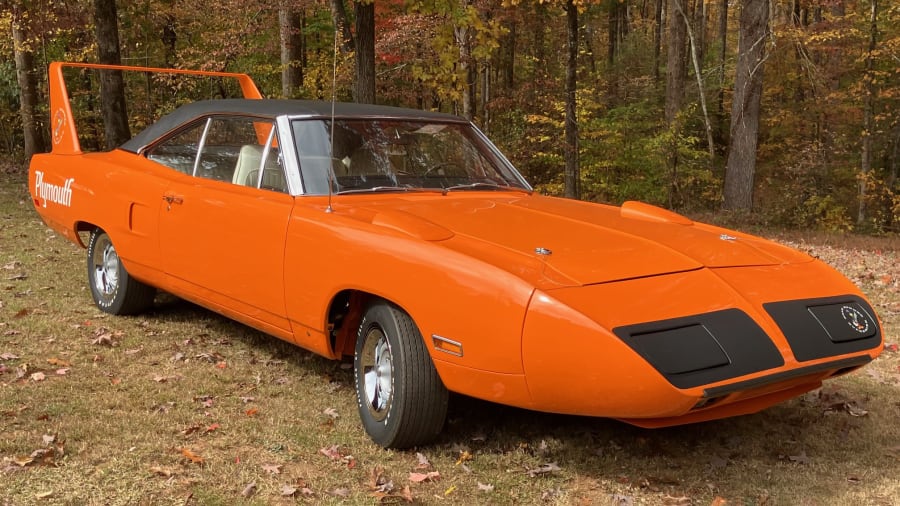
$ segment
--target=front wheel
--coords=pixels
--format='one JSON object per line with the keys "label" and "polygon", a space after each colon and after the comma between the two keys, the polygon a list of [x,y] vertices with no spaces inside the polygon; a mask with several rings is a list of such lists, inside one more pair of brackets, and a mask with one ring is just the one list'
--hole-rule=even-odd
{"label": "front wheel", "polygon": [[360,325],[354,357],[354,376],[360,416],[367,432],[376,443],[386,448],[407,448],[430,442],[442,430],[448,407],[448,392],[438,375],[418,328],[408,314],[387,301],[377,301],[368,308]]}
{"label": "front wheel", "polygon": [[152,306],[156,291],[154,288],[134,279],[129,275],[121,261],[111,240],[107,234],[99,229],[95,229],[91,234],[87,252],[87,268],[88,280],[94,302],[103,311],[111,314],[120,315],[136,314]]}

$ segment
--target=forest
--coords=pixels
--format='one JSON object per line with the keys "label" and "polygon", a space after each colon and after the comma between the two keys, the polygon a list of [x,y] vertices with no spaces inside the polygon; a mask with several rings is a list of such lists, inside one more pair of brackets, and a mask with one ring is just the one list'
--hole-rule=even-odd
{"label": "forest", "polygon": [[[0,153],[24,174],[30,155],[50,149],[46,66],[53,61],[117,63],[128,65],[250,73],[266,97],[372,102],[455,113],[472,119],[501,149],[540,192],[618,204],[626,200],[642,200],[686,213],[724,212],[766,226],[887,234],[900,233],[900,3],[887,0],[480,0],[223,0],[213,3],[197,0],[6,0],[0,8],[0,78]],[[85,147],[109,150],[176,106],[196,99],[231,96],[234,92],[215,80],[181,80],[128,72],[111,94],[105,77],[81,70],[67,76]],[[112,129],[107,111],[118,108],[128,122]]]}

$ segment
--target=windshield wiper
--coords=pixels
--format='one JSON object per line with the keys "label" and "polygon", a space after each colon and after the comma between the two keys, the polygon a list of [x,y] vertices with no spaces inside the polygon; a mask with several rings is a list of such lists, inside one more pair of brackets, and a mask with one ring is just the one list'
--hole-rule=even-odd
{"label": "windshield wiper", "polygon": [[493,183],[479,182],[456,185],[445,188],[445,191],[464,190],[488,190],[511,191],[523,192],[528,194],[532,194],[531,190],[520,187]]}
{"label": "windshield wiper", "polygon": [[400,192],[416,192],[443,193],[444,190],[437,188],[424,188],[408,186],[376,186],[369,188],[356,188],[339,191],[334,194],[338,195],[360,193]]}

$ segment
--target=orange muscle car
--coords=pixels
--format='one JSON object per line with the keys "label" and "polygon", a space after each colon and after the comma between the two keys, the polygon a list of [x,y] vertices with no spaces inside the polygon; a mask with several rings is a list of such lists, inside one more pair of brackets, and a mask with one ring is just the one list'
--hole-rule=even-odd
{"label": "orange muscle car", "polygon": [[618,207],[540,196],[472,123],[451,115],[379,106],[262,99],[246,74],[194,73],[237,79],[246,98],[197,102],[182,106],[109,153],[81,153],[61,67],[66,66],[183,73],[190,71],[53,63],[50,68],[52,153],[34,157],[29,172],[34,207],[49,226],[87,250],[87,278],[96,306],[111,314],[133,314],[150,307],[159,288],[328,358],[352,356],[360,416],[367,433],[381,446],[402,448],[428,443],[442,430],[450,391],[531,410],[615,418],[644,427],[663,427],[751,413],[819,387],[823,380],[858,368],[877,357],[884,347],[880,324],[870,304],[853,284],[817,259],[765,240],[696,222],[663,209],[632,201]]}

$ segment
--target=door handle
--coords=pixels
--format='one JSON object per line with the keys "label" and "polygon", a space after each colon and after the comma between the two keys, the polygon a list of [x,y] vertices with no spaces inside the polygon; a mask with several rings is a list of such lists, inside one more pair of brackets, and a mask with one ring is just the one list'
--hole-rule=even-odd
{"label": "door handle", "polygon": [[162,198],[167,204],[167,210],[171,209],[172,204],[183,204],[183,197],[179,195],[169,194],[165,194]]}

